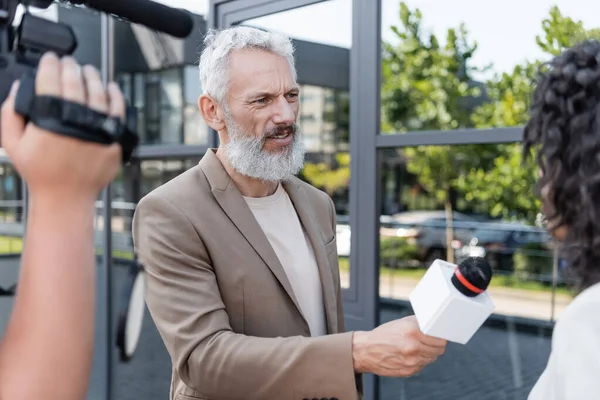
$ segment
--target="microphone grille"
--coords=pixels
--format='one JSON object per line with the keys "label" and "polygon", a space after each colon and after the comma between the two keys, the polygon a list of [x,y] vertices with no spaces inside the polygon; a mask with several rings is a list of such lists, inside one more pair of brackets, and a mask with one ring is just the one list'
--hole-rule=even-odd
{"label": "microphone grille", "polygon": [[490,265],[483,257],[468,257],[459,264],[457,269],[465,280],[468,282],[466,286],[464,282],[454,276],[452,281],[454,284],[460,291],[469,296],[473,296],[477,294],[468,288],[471,285],[480,290],[477,291],[485,291],[490,283],[493,273]]}

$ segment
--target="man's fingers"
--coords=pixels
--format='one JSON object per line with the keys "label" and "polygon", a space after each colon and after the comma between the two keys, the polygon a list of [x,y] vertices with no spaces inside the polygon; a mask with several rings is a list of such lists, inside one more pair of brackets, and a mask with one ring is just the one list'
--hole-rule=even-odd
{"label": "man's fingers", "polygon": [[125,118],[125,112],[126,106],[124,97],[118,85],[114,82],[110,82],[108,86],[109,108],[109,113],[111,116],[120,117],[124,122]]}
{"label": "man's fingers", "polygon": [[17,146],[24,132],[26,124],[23,118],[15,112],[14,107],[16,95],[19,87],[19,81],[14,81],[9,94],[2,106],[0,119],[1,125],[0,130],[1,140],[1,144],[6,150],[10,156],[12,152]]}
{"label": "man's fingers", "polygon": [[62,95],[65,100],[76,102],[82,104],[86,104],[86,94],[85,85],[81,71],[81,68],[74,58],[66,56],[62,58],[61,62],[62,72]]}
{"label": "man's fingers", "polygon": [[105,88],[99,73],[93,66],[87,65],[83,67],[83,72],[87,87],[88,99],[87,106],[92,109],[99,112],[104,113],[108,112],[107,96]]}
{"label": "man's fingers", "polygon": [[421,343],[425,344],[423,345],[444,349],[448,343],[447,340],[441,339],[426,335],[422,335],[420,339]]}
{"label": "man's fingers", "polygon": [[427,358],[432,358],[434,359],[438,357],[444,353],[444,349],[439,347],[434,347],[423,345],[420,351],[421,355]]}
{"label": "man's fingers", "polygon": [[38,71],[36,77],[36,95],[42,95],[59,96],[61,93],[61,63],[58,57],[53,53],[45,53],[40,60]]}

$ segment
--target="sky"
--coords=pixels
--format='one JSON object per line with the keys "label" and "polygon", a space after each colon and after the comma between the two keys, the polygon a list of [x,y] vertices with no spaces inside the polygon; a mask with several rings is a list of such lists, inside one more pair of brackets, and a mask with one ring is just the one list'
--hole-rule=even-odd
{"label": "sky", "polygon": [[[510,71],[517,64],[527,59],[538,59],[541,54],[535,43],[535,36],[541,33],[541,24],[552,5],[557,5],[564,14],[582,22],[586,28],[600,27],[600,2],[585,0],[496,0],[492,1],[470,0],[406,0],[410,9],[419,8],[423,15],[424,28],[429,32],[435,33],[439,38],[443,38],[448,28],[458,27],[461,22],[465,23],[471,39],[477,41],[479,46],[473,61],[476,66],[485,66],[492,63],[494,72]],[[268,29],[277,30],[298,39],[351,48],[352,0],[329,0],[324,2],[298,9],[268,16],[246,22]],[[394,36],[389,27],[399,22],[399,0],[381,0],[383,5],[382,16],[382,39],[393,40]],[[157,0],[162,3],[177,7],[185,8],[201,15],[206,15],[208,11],[208,0]]]}

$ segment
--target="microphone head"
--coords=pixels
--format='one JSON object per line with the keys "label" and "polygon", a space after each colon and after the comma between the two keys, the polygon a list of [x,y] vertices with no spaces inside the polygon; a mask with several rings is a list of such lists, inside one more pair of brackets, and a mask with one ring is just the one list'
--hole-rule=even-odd
{"label": "microphone head", "polygon": [[470,297],[474,297],[486,291],[492,277],[492,269],[488,262],[483,257],[469,257],[460,263],[456,269],[451,279],[451,281],[457,290],[466,296]]}

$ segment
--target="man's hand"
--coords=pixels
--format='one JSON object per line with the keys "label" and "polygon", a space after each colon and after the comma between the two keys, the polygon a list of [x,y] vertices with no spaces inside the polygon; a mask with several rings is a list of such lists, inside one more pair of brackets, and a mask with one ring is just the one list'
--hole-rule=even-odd
{"label": "man's hand", "polygon": [[424,367],[433,362],[444,353],[447,341],[425,335],[420,330],[415,316],[411,316],[386,323],[369,332],[355,332],[353,340],[353,354],[355,371],[359,373],[372,373],[380,376],[407,377],[420,372]]}
{"label": "man's hand", "polygon": [[[100,192],[114,177],[120,168],[121,154],[120,146],[116,143],[109,146],[86,142],[40,129],[32,123],[25,124],[23,118],[14,111],[14,104],[18,86],[16,81],[2,107],[1,118],[1,128],[2,144],[13,164],[27,184],[32,197],[41,197],[50,201],[94,201]],[[73,58],[67,57],[60,59],[52,53],[47,53],[41,59],[36,78],[36,94],[60,97],[70,101],[77,102],[97,111],[124,118],[125,112],[125,103],[122,93],[116,84],[112,83],[105,89],[98,71],[94,67],[88,66],[81,68]]]}

